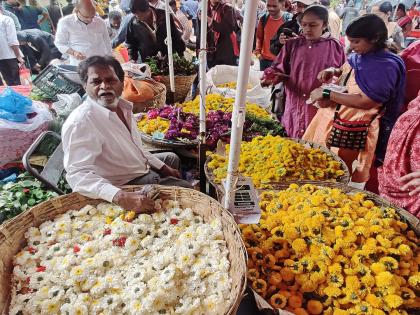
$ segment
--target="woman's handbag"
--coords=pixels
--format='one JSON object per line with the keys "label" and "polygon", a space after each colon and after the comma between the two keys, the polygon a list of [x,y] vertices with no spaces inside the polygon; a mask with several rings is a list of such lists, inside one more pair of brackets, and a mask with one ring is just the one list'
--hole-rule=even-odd
{"label": "woman's handbag", "polygon": [[[365,120],[351,121],[340,118],[339,113],[341,106],[340,104],[336,106],[336,108],[334,115],[333,125],[327,140],[327,147],[335,147],[353,150],[358,151],[364,151],[366,147],[368,132],[369,128],[371,124],[376,118],[380,113],[378,113],[369,120]],[[344,87],[346,84],[351,74],[351,70],[344,81]]]}

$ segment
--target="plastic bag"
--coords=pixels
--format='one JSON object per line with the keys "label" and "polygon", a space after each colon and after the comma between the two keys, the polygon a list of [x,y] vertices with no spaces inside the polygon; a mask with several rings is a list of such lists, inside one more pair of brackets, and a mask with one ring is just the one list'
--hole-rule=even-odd
{"label": "plastic bag", "polygon": [[[236,89],[232,88],[226,88],[218,87],[218,85],[231,82],[237,82],[238,71],[238,67],[234,66],[218,65],[209,70],[206,75],[207,79],[207,93],[216,93],[228,97],[235,98],[236,94]],[[263,88],[260,83],[260,79],[262,76],[262,72],[253,70],[251,68],[249,75],[249,83],[252,87],[247,91],[246,98],[247,102],[259,104],[261,106],[265,108],[269,107],[271,104],[270,98],[271,98],[271,88]]]}
{"label": "plastic bag", "polygon": [[149,80],[152,76],[151,70],[149,65],[144,63],[143,64],[139,64],[128,62],[123,64],[122,63],[122,67],[125,72],[127,72],[129,77],[132,77],[136,79],[145,79],[149,78]]}
{"label": "plastic bag", "polygon": [[19,69],[19,73],[21,84],[22,85],[30,86],[31,84],[31,74],[29,69],[23,66]]}
{"label": "plastic bag", "polygon": [[82,103],[82,99],[78,93],[74,93],[70,94],[61,94],[57,95],[58,101],[54,103],[53,102],[52,108],[55,110],[56,114],[62,118],[67,118],[73,110],[77,107]]}
{"label": "plastic bag", "polygon": [[10,88],[6,88],[0,95],[0,118],[3,119],[14,122],[25,122],[27,119],[27,114],[31,112],[32,100],[16,92]]}

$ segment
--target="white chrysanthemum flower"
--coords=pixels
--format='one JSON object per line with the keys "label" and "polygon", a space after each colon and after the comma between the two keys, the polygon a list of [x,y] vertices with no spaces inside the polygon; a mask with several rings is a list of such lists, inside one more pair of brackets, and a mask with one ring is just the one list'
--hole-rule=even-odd
{"label": "white chrysanthemum flower", "polygon": [[60,302],[59,304],[58,300],[54,299],[48,300],[49,299],[45,300],[44,300],[41,305],[41,312],[44,314],[58,314],[58,313],[60,309]]}

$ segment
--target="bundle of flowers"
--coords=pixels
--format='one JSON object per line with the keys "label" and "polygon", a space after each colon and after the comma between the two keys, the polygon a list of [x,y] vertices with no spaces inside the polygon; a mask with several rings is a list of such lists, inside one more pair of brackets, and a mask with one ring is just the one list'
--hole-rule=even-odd
{"label": "bundle of flowers", "polygon": [[[255,186],[259,188],[269,187],[270,183],[280,182],[287,180],[335,180],[344,175],[340,162],[336,161],[333,157],[319,149],[307,148],[303,145],[289,139],[283,138],[279,136],[268,135],[253,138],[251,142],[243,142],[241,146],[241,151],[238,171],[247,177],[251,177]],[[208,164],[208,168],[213,171],[216,183],[220,183],[223,178],[226,178],[228,162],[228,157],[214,153],[209,156],[211,160]],[[227,146],[227,153],[229,150],[229,146]]]}
{"label": "bundle of flowers", "polygon": [[[207,94],[206,97],[206,112],[218,110],[225,112],[232,112],[235,99],[233,98],[227,98],[219,94]],[[262,118],[270,118],[270,114],[263,108],[260,105],[252,103],[246,103],[246,112],[254,116]],[[194,100],[178,104],[178,106],[182,107],[183,111],[188,113],[192,113],[199,116],[200,97],[198,95]]]}
{"label": "bundle of flowers", "polygon": [[[199,133],[199,119],[197,115],[186,112],[181,107],[168,105],[162,108],[149,110],[145,116],[138,122],[138,126],[139,130],[147,134],[155,136],[163,135],[164,139],[175,141],[180,140],[195,140]],[[206,116],[206,143],[210,150],[215,148],[219,139],[227,143],[230,138],[232,112],[216,111],[209,111]],[[244,126],[243,140],[250,140],[256,136],[269,134],[278,135],[285,135],[284,128],[276,121],[270,118],[263,118],[255,116],[251,114],[247,114]]]}
{"label": "bundle of flowers", "polygon": [[78,211],[70,211],[58,217],[53,221],[44,222],[39,228],[31,227],[26,234],[27,246],[15,256],[12,283],[13,287],[10,314],[221,314],[220,310],[227,303],[232,280],[229,276],[230,265],[226,243],[223,235],[221,222],[218,218],[207,224],[190,209],[180,209],[177,202],[166,200],[162,202],[158,200],[154,206],[166,210],[152,215],[142,214],[135,218],[134,211],[127,212],[114,205],[102,203],[95,207],[87,206]]}
{"label": "bundle of flowers", "polygon": [[[216,85],[216,87],[220,88],[224,88],[235,89],[237,88],[237,82],[229,82],[225,83]],[[252,89],[253,87],[254,86],[250,83],[248,83],[247,88],[248,89]]]}
{"label": "bundle of flowers", "polygon": [[394,209],[377,206],[362,193],[347,194],[339,189],[306,185],[300,186],[293,184],[288,189],[278,192],[269,191],[262,193],[260,204],[263,213],[258,225],[241,225],[242,236],[245,242],[249,256],[248,269],[248,280],[253,289],[263,297],[275,308],[288,310],[298,315],[309,314],[343,315],[352,314],[372,314],[376,315],[391,314],[407,314],[408,310],[420,306],[420,274],[418,269],[420,261],[419,240],[416,235]]}

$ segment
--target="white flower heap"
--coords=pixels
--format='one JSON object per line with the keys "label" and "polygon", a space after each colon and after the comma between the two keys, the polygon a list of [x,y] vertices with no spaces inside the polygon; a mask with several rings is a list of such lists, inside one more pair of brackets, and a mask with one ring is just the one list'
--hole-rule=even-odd
{"label": "white flower heap", "polygon": [[202,218],[193,214],[192,209],[180,209],[176,201],[158,201],[155,207],[165,209],[152,215],[143,214],[134,219],[134,213],[125,211],[117,206],[103,203],[96,207],[88,206],[78,211],[70,211],[52,221],[45,222],[38,228],[30,228],[25,235],[28,246],[16,255],[14,263],[12,296],[10,314],[66,314],[70,315],[99,314],[222,314],[224,305],[229,303],[231,284],[227,246],[223,236],[220,219],[205,224]]}

